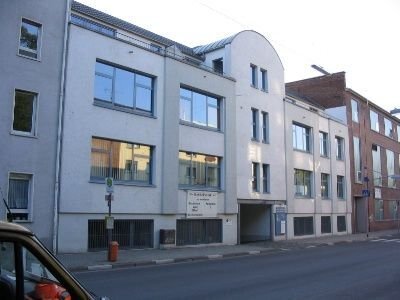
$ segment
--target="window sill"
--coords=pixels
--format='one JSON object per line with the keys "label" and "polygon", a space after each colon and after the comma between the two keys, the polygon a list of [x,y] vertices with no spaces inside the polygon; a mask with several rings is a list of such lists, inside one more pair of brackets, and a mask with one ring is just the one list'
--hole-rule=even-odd
{"label": "window sill", "polygon": [[100,107],[117,111],[119,111],[136,115],[146,117],[152,118],[156,119],[156,115],[155,117],[152,112],[147,112],[127,107],[121,106],[116,105],[110,102],[105,101],[96,99],[94,99],[93,105],[96,106]]}
{"label": "window sill", "polygon": [[29,138],[35,139],[38,139],[38,136],[36,135],[26,133],[17,131],[12,131],[11,130],[10,135]]}
{"label": "window sill", "polygon": [[178,189],[181,190],[192,190],[216,192],[220,193],[225,192],[219,188],[207,187],[199,186],[195,186],[179,185]]}
{"label": "window sill", "polygon": [[331,158],[327,155],[320,155],[321,158],[327,159]]}
{"label": "window sill", "polygon": [[252,142],[256,142],[258,143],[261,141],[259,139],[255,138],[252,137],[251,140]]}
{"label": "window sill", "polygon": [[321,197],[321,200],[330,201],[333,199],[326,197]]}
{"label": "window sill", "polygon": [[205,126],[196,124],[186,121],[180,120],[179,123],[181,125],[187,126],[200,129],[206,130],[219,133],[223,133],[220,129],[212,127]]}
{"label": "window sill", "polygon": [[[157,186],[152,184],[137,182],[132,182],[134,181],[129,182],[117,181],[114,180],[114,185],[123,186],[132,186],[143,187],[156,188]],[[101,179],[90,179],[88,183],[101,184],[105,185],[105,181]]]}
{"label": "window sill", "polygon": [[264,141],[263,139],[262,143],[268,145],[266,144],[270,144],[269,141]]}
{"label": "window sill", "polygon": [[293,148],[294,151],[306,154],[310,154],[311,156],[312,152],[310,151],[303,150],[301,149]]}
{"label": "window sill", "polygon": [[295,195],[294,198],[297,199],[312,200],[313,200],[315,199],[310,196],[307,196]]}
{"label": "window sill", "polygon": [[28,56],[18,53],[17,52],[17,56],[19,56],[19,57],[35,61],[40,62],[41,62],[40,56],[39,58],[36,58]]}
{"label": "window sill", "polygon": [[346,199],[344,198],[337,198],[338,201],[346,201]]}

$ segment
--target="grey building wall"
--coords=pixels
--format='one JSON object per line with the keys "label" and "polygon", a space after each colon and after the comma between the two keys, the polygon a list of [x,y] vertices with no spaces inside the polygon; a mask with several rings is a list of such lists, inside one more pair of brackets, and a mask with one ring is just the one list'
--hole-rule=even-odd
{"label": "grey building wall", "polygon": [[[8,197],[8,180],[10,172],[31,174],[32,180],[31,191],[30,217],[28,221],[23,221],[25,225],[34,231],[37,235],[47,246],[51,246],[54,210],[54,196],[57,138],[63,45],[67,1],[43,0],[39,1],[19,0],[1,0],[0,5],[0,38],[1,42],[0,53],[0,142],[0,185],[4,198]],[[36,120],[36,133],[32,136],[23,136],[12,132],[14,104],[14,94],[16,89],[37,93]],[[38,59],[27,58],[18,54],[20,31],[22,18],[41,24],[40,53]],[[5,219],[6,215],[5,206],[1,202],[0,207],[0,219]]]}

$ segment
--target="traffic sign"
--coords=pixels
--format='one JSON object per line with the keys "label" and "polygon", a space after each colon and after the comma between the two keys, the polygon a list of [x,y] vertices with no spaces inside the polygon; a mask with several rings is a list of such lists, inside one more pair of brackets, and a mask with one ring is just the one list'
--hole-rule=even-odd
{"label": "traffic sign", "polygon": [[363,197],[369,197],[370,195],[370,191],[367,189],[363,189],[362,192]]}
{"label": "traffic sign", "polygon": [[110,194],[114,192],[114,188],[113,179],[112,177],[107,177],[105,180],[106,188],[106,192]]}

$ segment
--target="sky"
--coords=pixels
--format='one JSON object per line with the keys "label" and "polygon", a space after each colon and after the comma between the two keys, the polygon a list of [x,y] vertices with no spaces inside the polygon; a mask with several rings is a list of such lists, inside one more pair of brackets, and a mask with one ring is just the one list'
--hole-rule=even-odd
{"label": "sky", "polygon": [[400,81],[400,0],[240,0],[153,0],[149,1],[115,0],[77,0],[80,2],[180,43],[192,47],[210,43],[232,35],[243,30],[253,29],[265,36],[273,46],[282,60],[285,70],[285,82],[289,82],[323,75],[310,67],[315,64],[332,73],[346,71],[346,86],[388,111],[400,107],[400,95],[397,91]]}

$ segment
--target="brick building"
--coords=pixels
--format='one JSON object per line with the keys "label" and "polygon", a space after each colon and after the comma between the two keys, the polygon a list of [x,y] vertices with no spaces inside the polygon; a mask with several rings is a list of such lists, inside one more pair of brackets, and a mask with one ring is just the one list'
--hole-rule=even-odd
{"label": "brick building", "polygon": [[286,91],[292,93],[304,96],[325,107],[327,112],[347,123],[349,132],[349,152],[351,168],[351,193],[353,210],[352,223],[354,232],[363,232],[383,230],[397,227],[399,213],[398,209],[400,198],[399,162],[400,158],[400,120],[353,90],[346,87],[345,73],[341,72],[293,82],[286,83]]}

